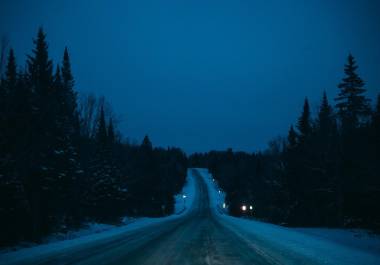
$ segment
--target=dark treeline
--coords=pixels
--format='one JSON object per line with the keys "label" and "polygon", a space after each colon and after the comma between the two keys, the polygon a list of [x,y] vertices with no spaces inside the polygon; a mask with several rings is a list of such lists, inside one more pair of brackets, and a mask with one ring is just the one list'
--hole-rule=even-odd
{"label": "dark treeline", "polygon": [[312,115],[307,98],[300,116],[295,126],[291,126],[287,138],[280,138],[271,142],[267,151],[262,154],[235,153],[230,150],[223,152],[212,152],[192,155],[190,161],[193,166],[208,167],[226,193],[226,199],[231,215],[242,215],[241,204],[253,204],[255,217],[270,221],[295,226],[307,226],[366,227],[380,231],[380,94],[373,109],[370,101],[365,94],[364,82],[358,75],[356,62],[350,54],[344,69],[345,76],[338,86],[339,92],[332,106],[324,92],[318,112]]}
{"label": "dark treeline", "polygon": [[139,145],[130,144],[122,140],[110,107],[104,100],[88,95],[77,100],[68,50],[64,50],[62,62],[55,67],[49,57],[45,34],[41,28],[34,42],[34,49],[28,57],[24,69],[17,67],[14,52],[10,49],[0,87],[0,222],[1,246],[8,245],[24,240],[40,240],[43,236],[56,231],[64,231],[80,227],[83,223],[91,221],[118,223],[123,216],[160,216],[172,213],[174,205],[174,195],[180,191],[185,181],[187,162],[185,154],[178,148],[166,149],[154,148],[148,137]]}

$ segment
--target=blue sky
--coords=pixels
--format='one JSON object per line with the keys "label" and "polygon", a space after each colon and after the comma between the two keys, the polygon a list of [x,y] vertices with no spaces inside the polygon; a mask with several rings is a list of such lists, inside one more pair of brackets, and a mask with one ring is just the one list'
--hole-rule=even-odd
{"label": "blue sky", "polygon": [[330,1],[325,0],[295,1],[191,0],[186,1],[162,0],[91,1],[3,0],[0,4],[0,34],[8,36],[19,62],[23,63],[32,46],[32,41],[39,26],[43,26],[48,35],[51,56],[56,63],[61,59],[64,46],[68,46],[71,55],[77,90],[106,96],[122,119],[120,127],[125,136],[140,141],[145,134],[149,135],[155,146],[178,146],[189,152],[231,148],[238,150],[253,151],[265,148],[268,141],[276,136],[286,134],[290,124],[295,122],[301,110],[304,97],[309,97],[314,114],[317,109],[323,90],[327,91],[331,101],[337,93],[336,86],[343,75],[343,66],[349,52],[353,53],[360,67],[359,71],[366,82],[369,96],[373,98],[380,92],[380,1],[368,1],[342,0]]}

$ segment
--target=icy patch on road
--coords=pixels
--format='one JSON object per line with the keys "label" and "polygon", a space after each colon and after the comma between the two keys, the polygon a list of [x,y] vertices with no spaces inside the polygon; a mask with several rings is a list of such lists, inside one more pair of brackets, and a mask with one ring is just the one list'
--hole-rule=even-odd
{"label": "icy patch on road", "polygon": [[263,251],[268,251],[279,259],[283,256],[299,255],[322,264],[345,265],[380,265],[380,236],[376,235],[370,235],[366,230],[357,230],[314,228],[288,228],[276,225],[243,218],[238,218],[226,215],[220,208],[224,201],[224,197],[219,193],[219,189],[216,182],[207,169],[198,169],[206,183],[209,193],[211,207],[214,211],[221,223],[232,229],[246,240],[259,247],[263,246]]}
{"label": "icy patch on road", "polygon": [[[39,256],[52,255],[87,244],[95,244],[103,240],[109,240],[122,234],[145,228],[150,226],[177,219],[187,214],[192,207],[196,193],[194,177],[191,170],[188,170],[187,175],[187,181],[182,190],[175,198],[176,200],[175,211],[173,215],[157,218],[148,218],[146,217],[133,219],[127,217],[123,219],[123,225],[119,226],[113,225],[94,223],[89,224],[84,228],[77,231],[73,231],[66,234],[57,234],[46,237],[44,241],[49,243],[32,246],[24,244],[24,248],[18,249],[16,248],[4,250],[0,254],[0,265],[13,263]],[[184,193],[187,197],[183,200]]]}

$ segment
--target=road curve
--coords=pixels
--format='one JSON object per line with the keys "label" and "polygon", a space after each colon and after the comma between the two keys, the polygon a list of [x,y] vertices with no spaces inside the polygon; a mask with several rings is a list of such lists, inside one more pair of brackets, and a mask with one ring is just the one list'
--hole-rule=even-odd
{"label": "road curve", "polygon": [[[124,233],[106,240],[82,245],[78,247],[49,255],[45,255],[34,257],[28,260],[24,260],[13,264],[22,265],[26,264],[41,265],[59,265],[67,264],[98,265],[105,264],[110,265],[147,264],[151,265],[179,264],[184,265],[189,264],[193,265],[204,264],[226,264],[230,265],[239,264],[261,265],[268,264],[284,264],[289,262],[280,262],[271,255],[257,247],[257,243],[240,235],[223,224],[211,210],[209,200],[206,183],[197,171],[193,170],[197,192],[192,209],[188,214],[180,218],[149,226],[142,229]],[[304,264],[300,261],[288,264]]]}

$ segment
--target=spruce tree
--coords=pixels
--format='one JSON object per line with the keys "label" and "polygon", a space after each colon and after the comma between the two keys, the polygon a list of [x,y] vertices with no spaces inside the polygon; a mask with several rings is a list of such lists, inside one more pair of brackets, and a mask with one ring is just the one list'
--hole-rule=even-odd
{"label": "spruce tree", "polygon": [[18,79],[16,61],[14,55],[13,49],[11,49],[8,58],[4,82],[2,82],[4,100],[1,107],[1,112],[0,153],[0,233],[2,236],[2,241],[0,245],[4,243],[13,243],[25,236],[25,231],[27,226],[28,208],[24,186],[19,168],[20,164],[17,163],[22,155],[15,147],[21,140],[20,136],[24,133],[23,128],[18,128],[16,123],[20,118],[17,114],[17,110],[14,105],[16,103],[13,96],[17,89],[18,83]]}
{"label": "spruce tree", "polygon": [[8,123],[12,122],[10,118],[11,114],[12,103],[11,96],[14,92],[16,88],[17,82],[17,70],[16,61],[13,49],[10,49],[6,66],[5,74],[5,78],[2,83],[0,87],[0,133],[0,147],[3,152],[9,152],[12,144],[9,137],[12,135],[11,129]]}
{"label": "spruce tree", "polygon": [[[27,63],[28,68],[28,72],[30,80],[38,100],[42,100],[49,95],[51,85],[52,81],[52,70],[53,72],[52,62],[49,58],[48,51],[48,45],[46,41],[46,35],[41,27],[40,27],[37,37],[34,41],[35,47],[33,50],[33,55],[29,55]],[[38,103],[43,104],[42,101]]]}
{"label": "spruce tree", "polygon": [[369,100],[365,96],[366,89],[364,87],[364,82],[358,74],[357,71],[358,67],[354,58],[351,53],[349,55],[344,69],[345,75],[338,87],[340,90],[338,95],[335,99],[336,105],[343,130],[350,130],[359,126],[361,123],[366,121],[369,116],[370,112]]}
{"label": "spruce tree", "polygon": [[142,144],[141,145],[141,149],[145,150],[149,152],[150,151],[152,151],[152,144],[148,136],[149,135],[146,135],[143,140]]}
{"label": "spruce tree", "polygon": [[8,94],[12,92],[11,91],[15,89],[17,81],[17,71],[16,60],[15,58],[13,49],[11,48],[9,52],[8,60],[6,68],[5,77],[5,87]]}
{"label": "spruce tree", "polygon": [[331,134],[335,132],[335,120],[333,110],[328,101],[328,99],[325,91],[324,91],[322,99],[321,106],[320,105],[317,121],[317,130],[321,137],[325,138],[332,135]]}
{"label": "spruce tree", "polygon": [[139,174],[139,180],[140,184],[138,188],[137,188],[139,193],[138,196],[143,203],[144,204],[145,212],[144,214],[156,216],[161,214],[161,206],[157,189],[161,185],[159,176],[155,173],[157,172],[156,161],[152,143],[147,134],[141,143],[139,152],[140,156],[139,158],[141,165],[140,163],[139,167],[141,171]]}
{"label": "spruce tree", "polygon": [[297,127],[300,133],[299,138],[301,143],[305,141],[310,135],[312,131],[311,118],[309,103],[307,98],[305,98],[302,114],[298,120]]}
{"label": "spruce tree", "polygon": [[32,54],[28,56],[27,66],[28,72],[28,85],[32,91],[32,119],[31,136],[33,140],[30,144],[30,148],[31,152],[29,162],[30,168],[30,172],[27,179],[27,188],[29,195],[32,208],[32,220],[34,236],[38,238],[42,235],[48,233],[54,229],[57,218],[56,214],[58,209],[55,205],[59,199],[60,179],[64,177],[61,169],[57,163],[57,155],[62,154],[62,150],[58,148],[57,135],[58,128],[57,119],[59,111],[59,107],[57,103],[59,88],[55,88],[57,80],[54,80],[52,62],[49,58],[46,36],[41,27],[38,32],[36,40],[34,41],[35,47]]}
{"label": "spruce tree", "polygon": [[108,141],[111,146],[115,143],[116,140],[115,135],[113,122],[112,118],[110,118],[107,132]]}
{"label": "spruce tree", "polygon": [[380,93],[377,98],[375,109],[372,116],[372,127],[371,125],[372,134],[374,142],[374,146],[376,150],[375,153],[376,156],[378,161],[380,161]]}
{"label": "spruce tree", "polygon": [[69,54],[67,47],[64,50],[62,66],[62,72],[63,86],[66,100],[64,104],[66,108],[67,114],[73,127],[72,129],[75,137],[79,137],[79,116],[77,104],[77,94],[74,90],[74,79],[71,68],[71,64]]}
{"label": "spruce tree", "polygon": [[62,146],[65,151],[66,166],[72,185],[70,190],[69,197],[71,200],[69,204],[69,211],[70,215],[69,224],[76,226],[79,224],[80,214],[79,206],[76,201],[80,200],[81,186],[84,171],[82,169],[79,159],[79,153],[78,153],[80,142],[80,127],[79,114],[77,104],[77,94],[74,89],[74,79],[71,68],[71,64],[67,46],[64,50],[61,70],[62,82],[61,91],[59,101],[60,107],[61,105],[60,116],[62,121],[61,126],[61,130],[64,141]]}
{"label": "spruce tree", "polygon": [[121,188],[120,179],[120,173],[113,160],[112,149],[109,140],[106,125],[103,104],[100,108],[97,130],[95,138],[95,145],[96,150],[90,171],[91,171],[91,177],[89,181],[89,191],[86,197],[86,201],[89,209],[90,215],[96,220],[105,222],[117,220],[120,216],[120,201],[124,199],[123,196],[124,189]]}
{"label": "spruce tree", "polygon": [[288,147],[291,149],[295,148],[297,144],[297,138],[298,136],[293,127],[293,125],[291,125],[291,126],[288,133]]}

